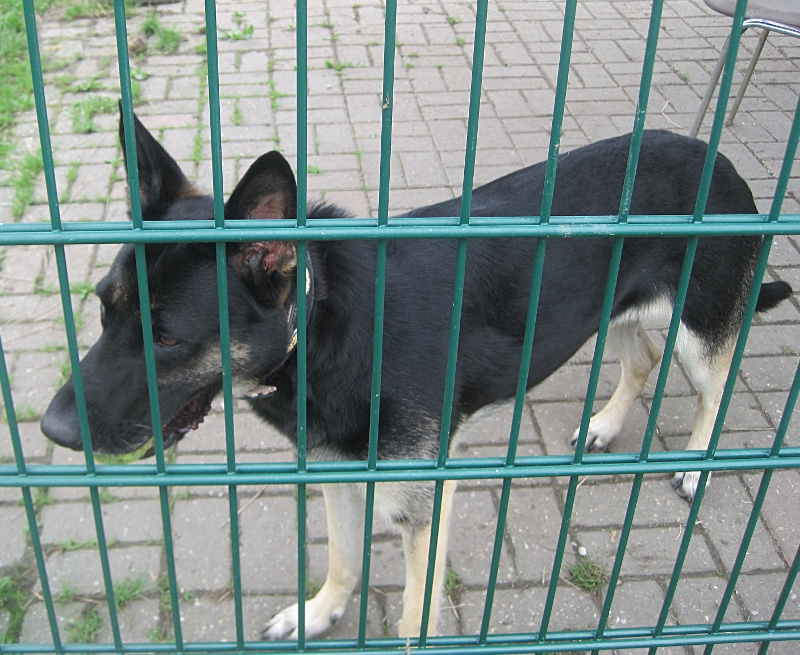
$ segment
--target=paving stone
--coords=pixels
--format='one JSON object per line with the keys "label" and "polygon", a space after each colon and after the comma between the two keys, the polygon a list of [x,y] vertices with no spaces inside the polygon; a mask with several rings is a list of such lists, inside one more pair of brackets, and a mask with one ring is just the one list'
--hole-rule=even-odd
{"label": "paving stone", "polygon": [[[0,570],[13,565],[22,559],[27,544],[23,530],[28,526],[25,510],[21,507],[8,507],[0,506],[0,523],[3,527],[3,537],[0,541]],[[20,491],[15,490],[18,496]]]}
{"label": "paving stone", "polygon": [[[46,565],[50,589],[55,596],[68,591],[83,596],[103,594],[105,589],[98,550],[90,549],[70,551],[55,551],[46,558]],[[113,548],[108,551],[112,580],[116,584],[125,579],[143,576],[149,582],[154,582],[159,570],[160,548],[142,546],[133,548]],[[40,590],[40,582],[36,581],[35,592]]]}
{"label": "paving stone", "polygon": [[[495,444],[507,446],[510,436],[514,407],[513,403],[506,403],[481,410],[460,428],[455,441],[457,447],[478,444]],[[520,443],[524,443],[538,440],[538,436],[535,432],[529,409],[525,406],[522,411],[518,439]]]}
{"label": "paving stone", "polygon": [[[630,628],[656,625],[664,599],[664,595],[661,588],[655,581],[649,580],[642,581],[626,581],[616,587],[609,617],[608,628]],[[674,624],[674,620],[668,620],[668,624]]]}
{"label": "paving stone", "polygon": [[[682,577],[678,585],[673,604],[673,610],[681,624],[705,624],[714,622],[726,584],[725,578],[715,576],[713,577]],[[737,622],[743,619],[735,601],[732,599],[725,616],[725,622]]]}
{"label": "paving stone", "polygon": [[[797,471],[776,471],[772,477],[762,512],[762,516],[772,536],[777,542],[786,560],[791,561],[797,548],[797,536],[800,529],[793,519],[800,510],[800,490],[797,485]],[[761,475],[745,475],[744,478],[752,496],[756,495],[761,479]]]}
{"label": "paving stone", "polygon": [[[673,528],[645,528],[632,530],[629,539],[621,572],[622,576],[671,576],[681,541],[683,526],[677,526]],[[602,563],[609,572],[616,554],[618,530],[612,529],[605,531],[578,531],[578,543],[586,547],[588,554],[594,561]],[[696,534],[692,538],[683,568],[683,573],[713,573],[716,568],[704,540]]]}
{"label": "paving stone", "polygon": [[[159,502],[152,500],[135,501],[123,500],[119,502],[103,503],[102,513],[106,539],[122,542],[135,542],[160,541],[163,534]],[[77,542],[97,539],[91,505],[79,503],[60,503],[53,506],[43,508],[41,512],[41,520],[44,526],[41,535],[42,542],[46,544],[55,544],[71,539]]]}
{"label": "paving stone", "polygon": [[[469,586],[485,585],[490,571],[497,524],[497,516],[491,492],[487,491],[470,490],[460,492],[455,495],[452,517],[452,521],[459,531],[471,535],[469,541],[453,540],[449,548],[451,565],[459,575],[463,583]],[[498,574],[498,582],[512,582],[516,577],[516,572],[505,548],[502,549]]]}
{"label": "paving stone", "polygon": [[230,515],[226,499],[209,499],[176,500],[172,520],[176,571],[181,590],[189,590],[208,589],[217,591],[227,589],[231,579],[230,562],[230,531],[226,521]]}
{"label": "paving stone", "polygon": [[[495,634],[523,632],[535,632],[539,630],[547,593],[547,588],[533,588],[521,590],[500,589],[495,594],[489,633]],[[562,630],[595,628],[599,615],[596,605],[590,595],[567,586],[559,586],[553,607],[549,629],[554,632]],[[459,612],[461,616],[465,634],[477,634],[480,628],[484,610],[484,598],[482,592],[468,592],[465,596]]]}
{"label": "paving stone", "polygon": [[545,578],[549,579],[553,566],[555,551],[554,545],[560,529],[561,513],[556,502],[552,489],[546,488],[537,489],[515,487],[512,492],[509,503],[506,531],[510,538],[514,548],[514,556],[518,577],[523,580],[530,580],[541,584]]}
{"label": "paving stone", "polygon": [[[44,603],[34,603],[25,613],[20,636],[20,644],[53,644],[53,639],[46,609]],[[69,624],[80,616],[85,607],[85,603],[70,603],[63,605],[59,603],[56,607],[56,616],[60,634],[63,641],[66,629]]]}
{"label": "paving stone", "polygon": [[[385,594],[382,599],[384,611],[385,621],[384,625],[380,627],[381,632],[378,634],[384,635],[397,636],[397,626],[402,615],[402,593],[396,591],[392,591]],[[456,617],[450,604],[446,598],[441,601],[438,623],[438,634],[443,635],[454,635],[459,634],[459,629]],[[377,595],[373,593],[373,598]]]}
{"label": "paving stone", "polygon": [[[785,572],[776,574],[763,574],[747,576],[742,576],[737,583],[737,589],[744,603],[754,620],[761,621],[769,620],[772,616],[777,600],[786,580]],[[798,602],[798,593],[800,589],[796,580],[781,616],[781,620],[796,620],[800,614],[800,602]]]}
{"label": "paving stone", "polygon": [[[241,548],[240,552],[243,592],[248,594],[261,593],[271,593],[290,594],[296,591],[297,583],[297,533],[296,502],[293,497],[261,497],[241,512]],[[217,530],[217,526],[225,517],[211,526],[214,531],[224,534],[227,549],[228,531]],[[228,558],[223,565],[228,566]]]}
{"label": "paving stone", "polygon": [[[122,642],[150,642],[150,632],[158,629],[159,613],[159,601],[152,599],[133,601],[122,608],[118,608],[117,614]],[[107,605],[100,604],[98,612],[103,621],[103,627],[97,637],[97,643],[113,643],[113,638]]]}
{"label": "paving stone", "polygon": [[[717,476],[714,480],[714,492],[705,496],[699,517],[702,522],[703,528],[720,556],[727,570],[730,571],[737,555],[752,508],[752,503],[742,484],[736,476]],[[744,563],[743,571],[783,569],[783,562],[774,547],[772,538],[759,522],[756,526]]]}

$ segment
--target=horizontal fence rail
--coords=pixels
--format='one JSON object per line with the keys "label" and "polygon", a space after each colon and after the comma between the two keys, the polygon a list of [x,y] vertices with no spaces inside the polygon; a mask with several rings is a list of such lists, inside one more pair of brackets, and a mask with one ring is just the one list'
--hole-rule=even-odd
{"label": "horizontal fence rail", "polygon": [[[384,3],[383,65],[377,218],[308,219],[308,8],[305,0],[294,5],[297,97],[297,218],[289,220],[225,220],[217,8],[214,0],[205,0],[208,106],[213,188],[213,220],[143,221],[134,124],[133,95],[126,2],[113,0],[131,222],[66,222],[61,217],[34,2],[23,1],[50,223],[0,223],[0,247],[52,246],[55,257],[68,353],[79,414],[84,461],[80,464],[40,464],[26,460],[6,356],[0,362],[0,383],[14,459],[0,465],[0,489],[19,489],[38,582],[36,594],[45,609],[52,643],[2,643],[0,653],[244,653],[301,652],[378,654],[400,649],[459,655],[610,651],[616,649],[704,648],[704,654],[726,644],[758,643],[761,654],[779,642],[800,642],[800,619],[783,615],[800,569],[800,549],[795,553],[770,612],[740,619],[727,613],[775,471],[800,468],[800,446],[787,445],[800,387],[800,367],[796,371],[770,448],[721,448],[720,440],[774,236],[800,234],[800,214],[781,213],[800,137],[800,112],[794,111],[769,213],[746,215],[704,214],[733,77],[747,1],[737,0],[706,160],[694,214],[678,216],[640,216],[630,212],[665,3],[653,0],[649,15],[631,143],[619,212],[608,216],[560,216],[552,214],[579,2],[568,0],[557,5],[564,11],[541,214],[537,216],[475,217],[472,212],[489,0],[476,0],[461,204],[458,217],[389,217],[398,2]],[[297,459],[291,462],[240,460],[235,430],[226,244],[267,240],[297,243],[297,280],[305,280],[309,241],[371,240],[377,242],[368,454],[366,461],[318,461],[308,455],[307,321],[297,320]],[[140,310],[156,462],[116,465],[95,463],[80,367],[80,349],[64,248],[82,244],[134,244]],[[174,463],[164,445],[145,246],[159,243],[213,243],[218,287],[225,461],[192,464]],[[395,239],[457,239],[438,459],[379,460],[382,371],[388,246]],[[511,424],[505,454],[488,457],[449,457],[463,306],[467,259],[473,239],[509,237],[536,240],[528,303]],[[578,237],[614,239],[602,310],[574,455],[528,455],[520,449],[519,441],[548,242]],[[732,235],[764,236],[739,336],[709,446],[705,451],[654,451],[653,442],[699,238]],[[641,451],[624,453],[586,453],[589,423],[598,386],[624,241],[634,237],[685,237],[686,252]],[[421,634],[409,640],[367,636],[369,601],[377,593],[369,584],[375,564],[372,542],[377,483],[427,481],[434,490]],[[312,585],[308,577],[308,484],[365,483],[366,506],[359,606],[356,635],[351,639],[306,638],[305,609]],[[246,529],[241,492],[283,485],[296,486],[298,627],[296,641],[259,642],[246,633],[240,532]],[[490,526],[492,537],[479,629],[474,634],[432,636],[427,629],[434,588],[434,569],[446,481],[499,481],[496,525]],[[222,488],[227,497],[224,529],[229,537],[233,638],[229,641],[193,641],[185,638],[181,618],[187,604],[177,573],[171,495],[177,487]],[[88,489],[92,528],[100,558],[102,606],[107,612],[111,635],[102,643],[66,643],[40,533],[34,491],[46,489]],[[651,626],[625,627],[611,623],[612,609],[646,475],[698,470],[701,479],[681,530],[678,555],[665,579],[664,599]],[[158,611],[170,619],[170,633],[162,644],[123,640],[119,583],[113,576],[102,489],[153,488],[163,535],[164,568]],[[553,564],[542,572],[543,600],[533,629],[500,634],[492,628],[506,527],[515,482],[539,480],[564,477],[563,518],[552,536]],[[698,524],[709,474],[722,471],[758,472],[762,475],[727,582],[721,579],[722,599],[705,620],[673,625],[671,612]],[[595,624],[584,629],[557,629],[554,624],[579,488],[587,479],[603,476],[630,476],[632,484],[624,506],[624,518]],[[306,288],[297,283],[297,316],[307,316]]]}

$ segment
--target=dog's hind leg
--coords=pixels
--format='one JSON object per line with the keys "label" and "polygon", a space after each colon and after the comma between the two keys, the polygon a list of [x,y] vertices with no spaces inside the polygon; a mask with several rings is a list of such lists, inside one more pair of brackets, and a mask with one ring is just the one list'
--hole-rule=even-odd
{"label": "dog's hind leg", "polygon": [[[430,525],[420,529],[415,529],[408,525],[401,526],[406,568],[406,584],[403,596],[403,614],[398,626],[398,636],[403,637],[417,637],[420,631],[427,573],[431,530]],[[440,603],[443,590],[443,583],[447,552],[449,525],[453,496],[456,486],[456,481],[448,480],[444,482],[433,584],[427,635],[432,636],[436,634]]]}
{"label": "dog's hind leg", "polygon": [[[329,566],[326,580],[318,594],[305,604],[305,634],[307,638],[312,638],[326,631],[342,616],[347,602],[361,575],[365,509],[365,498],[363,485],[349,484],[324,484],[323,489],[327,517]],[[287,639],[297,639],[298,609],[296,604],[276,614],[263,631],[263,638],[272,640]]]}
{"label": "dog's hind leg", "polygon": [[[621,360],[621,375],[619,383],[613,395],[604,408],[592,417],[589,424],[586,445],[586,451],[596,451],[606,448],[617,436],[632,405],[642,392],[650,373],[661,360],[661,352],[638,320],[617,320],[610,323],[606,345],[609,351]],[[574,433],[570,441],[574,447],[579,435],[579,427]]]}
{"label": "dog's hind leg", "polygon": [[[678,337],[677,346],[678,355],[691,382],[698,393],[698,405],[692,433],[686,450],[706,450],[708,446],[716,419],[733,354],[735,339],[730,340],[728,344],[712,355],[703,340],[682,324]],[[691,502],[696,492],[700,475],[700,471],[676,472],[673,479],[673,486],[680,496]]]}

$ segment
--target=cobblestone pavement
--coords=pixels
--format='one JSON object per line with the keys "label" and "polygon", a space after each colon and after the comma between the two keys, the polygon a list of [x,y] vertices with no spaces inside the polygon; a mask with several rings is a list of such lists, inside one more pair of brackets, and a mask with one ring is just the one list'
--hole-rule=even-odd
{"label": "cobblestone pavement", "polygon": [[[378,0],[312,0],[309,10],[309,191],[365,216],[377,209],[383,10]],[[474,8],[472,3],[412,0],[399,3],[391,207],[397,211],[459,195],[464,154]],[[59,197],[64,220],[125,220],[125,190],[113,102],[95,99],[118,96],[113,20],[109,17],[70,20],[53,10],[40,23]],[[481,183],[546,157],[564,3],[547,0],[491,0],[475,182]],[[277,146],[293,161],[296,141],[293,3],[219,0],[224,181],[227,193],[255,156]],[[46,442],[36,421],[69,371],[52,249],[20,246],[0,253],[1,330],[28,462],[81,463],[82,457]],[[148,38],[141,31],[152,10],[140,8],[129,21],[130,40],[145,49],[134,63],[140,96],[137,112],[200,187],[211,187],[202,0],[158,6],[159,28]],[[583,0],[579,6],[562,143],[565,150],[631,130],[650,3]],[[235,638],[226,490],[206,487],[170,490],[184,637],[190,641]],[[498,632],[538,629],[565,499],[565,479],[538,479],[514,483],[491,629]],[[158,498],[149,488],[119,488],[102,492],[113,579],[133,590],[120,616],[123,640],[140,641],[170,638],[171,620],[162,600],[165,564]],[[721,148],[751,185],[761,211],[768,210],[800,85],[800,42],[774,35],[768,42],[734,125],[724,129]],[[90,505],[86,489],[52,489],[37,494],[41,537],[63,634],[74,640],[76,627],[98,610],[102,627],[90,637],[108,642],[110,635]],[[725,447],[767,447],[773,439],[800,352],[800,305],[797,296],[755,322],[721,445]],[[296,586],[296,501],[293,487],[240,489],[245,638],[256,638],[267,617],[290,602]],[[730,22],[695,0],[666,0],[647,126],[687,134]],[[669,619],[676,624],[713,621],[761,475],[731,472],[713,476]],[[668,475],[646,477],[610,621],[612,627],[654,625],[689,508],[671,489]],[[551,625],[554,629],[595,627],[603,594],[588,593],[569,580],[568,568],[583,554],[610,572],[631,485],[628,478],[607,476],[588,480],[579,487],[569,547]],[[456,495],[449,565],[458,575],[440,621],[443,633],[474,633],[479,627],[500,495],[497,481],[462,483]],[[756,620],[768,617],[798,546],[800,503],[798,470],[776,472],[727,619]],[[589,343],[568,364],[527,396],[519,451],[527,455],[568,453],[567,438],[579,421],[592,349]],[[51,643],[18,489],[0,489],[0,572],[20,582],[26,601],[15,613],[0,607],[0,633],[24,612],[19,641]],[[400,610],[403,574],[398,536],[379,524],[374,542],[368,634],[393,634]],[[100,329],[99,304],[89,292],[112,262],[116,246],[68,246],[67,255],[82,348],[93,343]],[[669,450],[685,447],[694,411],[694,392],[680,366],[673,364],[654,448]],[[288,442],[237,405],[238,461],[292,460]],[[470,424],[457,454],[475,456],[504,454],[511,412],[506,406]],[[181,442],[174,456],[177,463],[224,462],[222,417],[218,402],[202,428]],[[29,207],[14,204],[20,178],[13,171],[0,178],[0,220],[33,222],[48,219],[43,179],[38,174]],[[312,587],[325,578],[326,548],[322,494],[315,487],[309,492],[308,567]],[[800,290],[800,239],[781,237],[774,242],[768,278],[786,280]],[[650,404],[651,383],[611,450],[637,451]],[[17,131],[20,153],[38,148],[34,114],[22,115]],[[618,376],[618,364],[609,361],[602,374],[597,398],[607,400]],[[331,634],[353,637],[358,621],[353,602]],[[800,179],[794,176],[783,211],[800,212]],[[0,427],[0,463],[13,461],[7,427]],[[754,644],[720,646],[718,653],[755,653]],[[792,594],[784,618],[800,618],[800,601]],[[182,37],[176,52],[165,52],[171,29]],[[769,652],[796,653],[797,644],[774,644]],[[741,44],[749,57],[757,36],[747,33]],[[796,423],[787,437],[788,445],[800,445]],[[663,325],[652,330],[663,340]]]}

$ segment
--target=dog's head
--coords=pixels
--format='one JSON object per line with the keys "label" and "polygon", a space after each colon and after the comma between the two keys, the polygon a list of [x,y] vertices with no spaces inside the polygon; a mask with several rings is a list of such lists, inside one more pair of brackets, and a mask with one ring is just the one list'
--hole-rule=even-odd
{"label": "dog's head", "polygon": [[[151,244],[144,247],[164,444],[169,446],[202,421],[222,384],[222,374],[215,246],[211,244]],[[100,453],[119,455],[144,449],[153,436],[145,360],[135,246],[123,246],[109,272],[95,290],[101,302],[102,336],[81,361],[81,372],[93,448]],[[296,251],[293,243],[276,241],[227,245],[227,265],[233,384],[253,386],[285,361],[292,334],[290,320],[296,280]],[[147,220],[213,219],[213,198],[197,192],[168,153],[136,118],[135,130],[143,219]],[[269,152],[258,159],[239,182],[225,206],[225,218],[290,218],[296,215],[296,182],[290,166],[278,152]],[[41,422],[43,433],[58,444],[77,450],[82,448],[74,382],[72,376],[53,398]],[[120,122],[120,136],[124,145],[123,127]]]}

